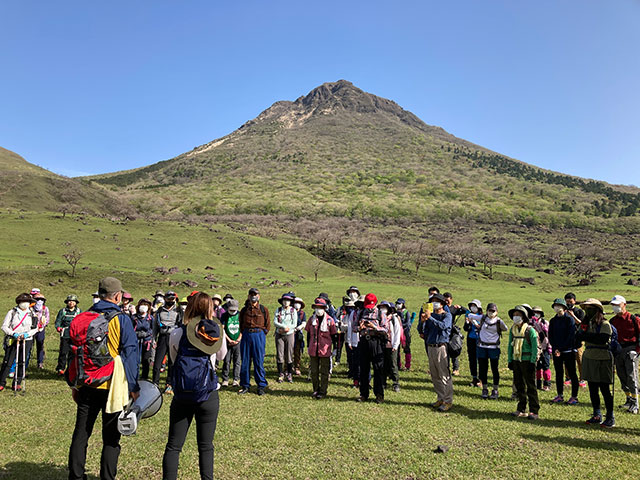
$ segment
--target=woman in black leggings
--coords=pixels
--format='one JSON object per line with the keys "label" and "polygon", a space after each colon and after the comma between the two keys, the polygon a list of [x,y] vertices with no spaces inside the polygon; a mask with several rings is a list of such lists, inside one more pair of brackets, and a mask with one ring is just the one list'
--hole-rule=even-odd
{"label": "woman in black leggings", "polygon": [[174,396],[170,409],[170,422],[168,439],[163,458],[163,480],[173,480],[177,478],[179,457],[192,421],[195,416],[200,476],[202,480],[213,480],[214,450],[213,442],[219,409],[218,382],[215,372],[216,353],[221,361],[226,354],[221,327],[218,320],[213,320],[213,303],[211,297],[205,293],[199,292],[189,298],[182,327],[172,331],[169,343],[169,353],[173,363],[173,379]]}
{"label": "woman in black leggings", "polygon": [[[469,314],[468,318],[473,324],[479,334],[476,351],[479,368],[479,377],[482,384],[482,398],[497,399],[500,376],[499,372],[500,342],[502,332],[508,331],[505,323],[497,316],[498,310],[495,303],[489,303],[487,307],[487,311],[486,315],[480,314]],[[493,379],[493,385],[490,397],[488,390],[488,374],[489,364],[490,362]]]}
{"label": "woman in black leggings", "polygon": [[[602,303],[595,299],[589,299],[581,305],[585,311],[585,317],[577,334],[578,340],[585,342],[585,351],[583,355],[583,377],[588,383],[593,410],[593,416],[585,422],[589,424],[599,424],[604,428],[611,428],[615,426],[613,403],[613,396],[610,388],[614,381],[613,376],[613,357],[609,349],[612,332],[611,324],[604,318]],[[602,392],[606,410],[606,417],[602,422],[600,396]]]}

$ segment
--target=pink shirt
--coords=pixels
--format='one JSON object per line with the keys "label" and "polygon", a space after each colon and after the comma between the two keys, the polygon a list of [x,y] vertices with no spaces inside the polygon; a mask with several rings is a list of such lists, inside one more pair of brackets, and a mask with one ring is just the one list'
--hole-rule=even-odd
{"label": "pink shirt", "polygon": [[334,319],[329,315],[326,312],[322,320],[314,315],[306,322],[305,330],[310,333],[308,349],[309,356],[330,357],[332,352],[332,342],[331,335],[337,334],[337,329]]}

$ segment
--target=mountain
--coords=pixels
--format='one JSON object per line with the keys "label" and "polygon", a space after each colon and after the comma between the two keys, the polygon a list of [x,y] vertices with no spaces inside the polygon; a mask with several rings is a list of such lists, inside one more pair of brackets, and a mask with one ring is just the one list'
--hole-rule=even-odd
{"label": "mountain", "polygon": [[476,221],[579,226],[598,223],[603,218],[635,217],[640,206],[639,190],[619,187],[544,170],[505,156],[451,135],[440,127],[428,125],[392,101],[365,92],[344,80],[322,85],[294,101],[279,101],[232,133],[176,157],[146,167],[88,178],[120,192],[142,212],[164,214],[175,211],[187,214],[288,214],[300,217],[311,215],[361,217],[386,219],[405,218],[420,220],[439,218],[471,219]]}
{"label": "mountain", "polygon": [[56,211],[64,209],[71,211],[84,211],[96,214],[118,215],[131,210],[130,206],[102,186],[85,180],[63,177],[26,161],[23,157],[9,150],[0,147],[0,206],[33,211]]}

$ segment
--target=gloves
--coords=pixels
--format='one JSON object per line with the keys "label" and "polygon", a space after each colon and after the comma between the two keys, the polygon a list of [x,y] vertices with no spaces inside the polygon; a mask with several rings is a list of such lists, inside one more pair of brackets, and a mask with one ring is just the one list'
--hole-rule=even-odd
{"label": "gloves", "polygon": [[17,339],[22,335],[18,333],[14,333],[13,336],[13,338]]}
{"label": "gloves", "polygon": [[508,368],[509,370],[513,370],[513,362],[509,362],[508,364]]}
{"label": "gloves", "polygon": [[62,327],[56,327],[56,329],[58,333],[62,332],[63,328],[62,330]]}

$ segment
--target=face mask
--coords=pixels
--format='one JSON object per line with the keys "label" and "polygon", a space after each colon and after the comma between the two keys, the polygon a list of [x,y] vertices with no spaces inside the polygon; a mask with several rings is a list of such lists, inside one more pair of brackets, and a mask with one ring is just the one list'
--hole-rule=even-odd
{"label": "face mask", "polygon": [[564,308],[563,308],[560,306],[554,306],[554,311],[558,314],[562,314],[564,312]]}
{"label": "face mask", "polygon": [[249,300],[253,303],[257,302],[258,301],[258,297],[257,295],[253,295],[249,297]]}
{"label": "face mask", "polygon": [[474,305],[473,305],[470,307],[470,311],[475,314],[478,312],[478,308]]}
{"label": "face mask", "polygon": [[301,308],[301,304],[299,303],[294,303],[294,306],[295,310],[300,310]]}
{"label": "face mask", "polygon": [[138,311],[142,314],[144,314],[148,312],[148,306],[146,305],[142,305],[138,307]]}
{"label": "face mask", "polygon": [[36,303],[37,306],[41,308],[44,304],[45,302],[42,300],[37,300]]}
{"label": "face mask", "polygon": [[381,308],[380,307],[380,311],[382,314],[386,314],[388,313],[388,309],[385,307]]}
{"label": "face mask", "polygon": [[96,304],[100,301],[99,297],[94,297],[93,299],[93,303]]}
{"label": "face mask", "polygon": [[434,311],[440,309],[442,306],[442,304],[438,302],[434,302],[432,303]]}
{"label": "face mask", "polygon": [[180,305],[180,308],[183,313],[186,312],[186,307],[188,306],[184,305]]}
{"label": "face mask", "polygon": [[323,317],[325,313],[325,310],[321,308],[316,308],[315,311],[316,316],[319,317]]}
{"label": "face mask", "polygon": [[396,304],[396,309],[398,310],[402,310],[403,306],[403,304],[397,303]]}
{"label": "face mask", "polygon": [[228,311],[231,316],[234,316],[237,312],[237,310],[230,310]]}
{"label": "face mask", "polygon": [[488,313],[487,311],[487,316],[490,318],[495,318],[497,316],[497,312],[493,311],[489,311]]}
{"label": "face mask", "polygon": [[348,295],[351,299],[355,301],[358,297],[358,293],[353,291],[348,294]]}
{"label": "face mask", "polygon": [[27,310],[30,304],[29,302],[22,302],[18,304],[18,307],[22,310]]}
{"label": "face mask", "polygon": [[175,301],[173,300],[167,300],[165,304],[170,307],[174,305],[175,303]]}
{"label": "face mask", "polygon": [[612,306],[613,312],[617,314],[622,312],[622,307],[619,305],[614,305]]}
{"label": "face mask", "polygon": [[283,300],[282,305],[284,306],[282,307],[288,308],[290,305],[290,301],[288,300]]}
{"label": "face mask", "polygon": [[522,323],[523,320],[521,316],[514,316],[513,318],[514,324],[518,325]]}

